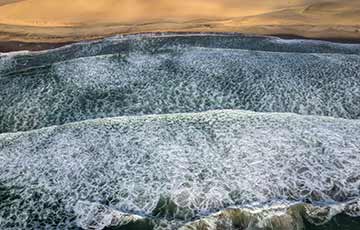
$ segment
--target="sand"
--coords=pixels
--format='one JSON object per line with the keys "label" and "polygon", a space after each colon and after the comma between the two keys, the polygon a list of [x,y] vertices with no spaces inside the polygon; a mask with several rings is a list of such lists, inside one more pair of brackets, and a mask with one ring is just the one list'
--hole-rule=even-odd
{"label": "sand", "polygon": [[153,0],[140,0],[136,1],[130,0],[64,0],[60,1],[50,0],[0,0],[0,42],[18,41],[22,42],[51,43],[60,43],[94,39],[117,34],[123,34],[147,32],[234,32],[267,35],[293,35],[311,38],[330,39],[343,39],[356,40],[360,39],[360,1],[356,0],[288,0],[266,1],[242,0],[203,0],[181,1]]}

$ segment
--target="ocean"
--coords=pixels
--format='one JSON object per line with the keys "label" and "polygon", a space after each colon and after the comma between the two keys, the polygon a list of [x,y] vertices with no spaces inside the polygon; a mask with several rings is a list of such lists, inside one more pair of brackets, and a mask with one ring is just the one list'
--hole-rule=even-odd
{"label": "ocean", "polygon": [[109,37],[102,40],[78,43],[47,51],[0,53],[0,229],[179,229],[183,230],[228,229],[271,229],[278,230],[336,229],[355,230],[360,228],[360,44],[345,44],[314,40],[286,39],[235,34],[183,34],[160,33]]}

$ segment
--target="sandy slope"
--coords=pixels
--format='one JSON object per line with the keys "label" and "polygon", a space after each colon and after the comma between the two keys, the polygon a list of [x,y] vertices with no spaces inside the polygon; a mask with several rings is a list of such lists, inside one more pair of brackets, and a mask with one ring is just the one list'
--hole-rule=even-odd
{"label": "sandy slope", "polygon": [[34,42],[61,42],[96,38],[119,33],[129,33],[163,31],[189,31],[240,32],[262,34],[291,34],[309,37],[324,38],[345,38],[360,39],[360,0],[288,0],[266,1],[242,0],[204,0],[182,1],[152,0],[140,0],[136,1],[130,0],[64,0],[60,1],[50,0],[0,0],[0,41],[11,40]]}
{"label": "sandy slope", "polygon": [[[237,0],[203,0],[183,1],[153,0],[140,0],[136,1],[130,0],[64,0],[60,1],[50,0],[27,0],[23,1],[18,1],[13,4],[8,4],[0,9],[0,23],[16,25],[43,26],[72,26],[82,24],[121,23],[128,23],[130,24],[148,22],[153,20],[159,22],[165,20],[178,21],[182,21],[201,18],[208,19],[230,18],[235,17],[253,15],[269,12],[282,7],[286,8],[294,4],[287,0],[277,0],[276,3],[266,4],[261,1]],[[301,1],[295,0],[296,4]]]}
{"label": "sandy slope", "polygon": [[14,3],[22,1],[23,0],[0,0],[0,6],[2,6],[8,4]]}

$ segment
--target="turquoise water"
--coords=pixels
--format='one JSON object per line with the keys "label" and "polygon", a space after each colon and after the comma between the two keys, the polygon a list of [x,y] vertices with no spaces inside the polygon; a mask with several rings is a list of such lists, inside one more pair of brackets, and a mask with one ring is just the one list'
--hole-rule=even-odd
{"label": "turquoise water", "polygon": [[159,34],[115,37],[93,42],[75,44],[50,51],[0,54],[0,229],[259,229],[355,229],[359,226],[360,148],[360,45],[298,40],[286,40],[270,37],[255,37],[230,34]]}

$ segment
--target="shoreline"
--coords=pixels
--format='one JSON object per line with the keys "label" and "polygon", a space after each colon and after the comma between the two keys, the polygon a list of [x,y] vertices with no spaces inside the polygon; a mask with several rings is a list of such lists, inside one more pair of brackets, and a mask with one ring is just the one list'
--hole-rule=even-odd
{"label": "shoreline", "polygon": [[77,43],[75,42],[53,43],[48,43],[38,42],[40,43],[33,42],[29,42],[9,41],[0,41],[0,53],[6,53],[22,51],[40,51],[49,50],[62,47],[70,44]]}
{"label": "shoreline", "polygon": [[248,0],[215,0],[211,1],[197,0],[186,2],[155,0],[129,1],[105,0],[101,2],[93,0],[89,1],[81,0],[77,1],[65,0],[61,2],[51,2],[44,0],[0,0],[6,4],[0,7],[0,52],[27,50],[43,50],[60,47],[65,44],[102,39],[110,36],[149,33],[226,33],[245,34],[257,36],[274,36],[286,39],[309,39],[345,43],[360,43],[360,2],[356,0],[337,1],[333,2],[326,0],[296,0],[292,1],[284,0],[279,0],[275,2],[259,3]]}
{"label": "shoreline", "polygon": [[342,37],[337,38],[335,37],[311,37],[301,36],[294,34],[255,34],[251,33],[229,32],[211,32],[203,31],[205,32],[179,31],[175,31],[161,32],[158,31],[154,32],[146,32],[124,33],[118,33],[101,36],[93,38],[75,39],[71,40],[67,40],[63,42],[51,42],[53,41],[45,42],[32,42],[12,40],[0,40],[0,53],[6,53],[22,51],[42,51],[54,49],[62,47],[68,45],[81,42],[89,42],[104,39],[115,36],[119,35],[128,36],[135,35],[168,34],[174,34],[181,35],[192,34],[196,35],[199,34],[226,35],[241,36],[264,37],[273,37],[288,40],[314,40],[318,41],[339,43],[346,44],[360,44],[360,38],[348,37],[350,38]]}

